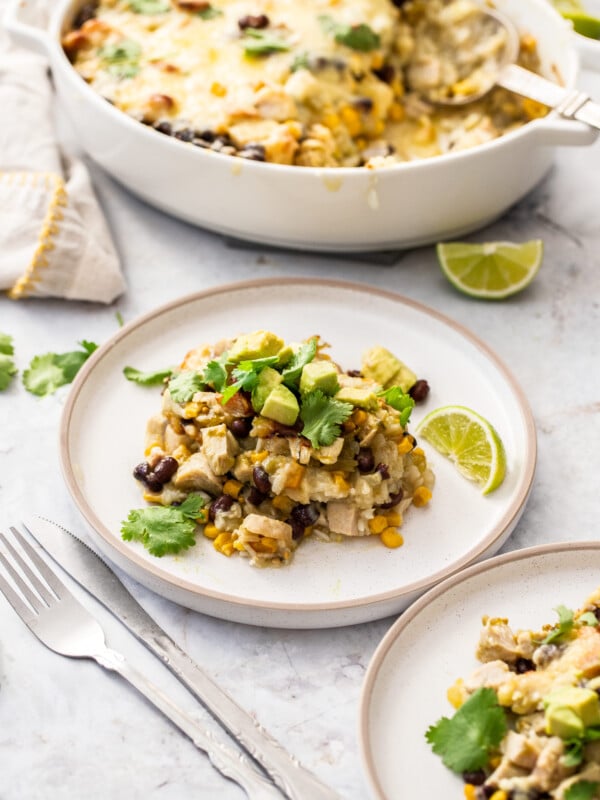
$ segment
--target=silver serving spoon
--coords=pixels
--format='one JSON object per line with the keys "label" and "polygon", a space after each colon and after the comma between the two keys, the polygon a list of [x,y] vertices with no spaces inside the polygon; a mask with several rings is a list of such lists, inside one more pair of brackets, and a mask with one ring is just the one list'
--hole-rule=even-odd
{"label": "silver serving spoon", "polygon": [[505,30],[506,42],[502,55],[499,59],[496,71],[491,71],[489,77],[479,88],[477,92],[465,95],[440,97],[437,91],[435,97],[426,97],[429,101],[438,105],[453,106],[464,105],[478,100],[490,91],[495,85],[520,95],[534,100],[556,111],[564,118],[582,121],[600,130],[600,104],[591,101],[588,95],[576,89],[568,90],[514,63],[518,57],[520,45],[519,33],[513,21],[497,11],[481,8],[481,14],[494,20],[497,25]]}

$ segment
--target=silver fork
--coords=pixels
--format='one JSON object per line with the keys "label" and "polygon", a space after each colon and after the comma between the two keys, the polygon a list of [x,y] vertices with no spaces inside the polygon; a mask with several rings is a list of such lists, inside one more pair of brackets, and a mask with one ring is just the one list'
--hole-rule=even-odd
{"label": "silver fork", "polygon": [[0,541],[4,546],[6,554],[0,550],[0,562],[11,579],[13,585],[0,573],[0,590],[13,608],[38,639],[52,651],[73,658],[90,658],[108,670],[118,673],[141,693],[193,742],[196,747],[206,753],[214,767],[222,774],[242,787],[251,800],[282,800],[282,796],[275,786],[260,774],[246,756],[220,742],[190,716],[176,705],[159,689],[144,676],[127,663],[124,656],[106,646],[104,632],[96,618],[83,607],[29,543],[15,528],[11,526],[10,531],[21,549],[20,553],[7,536],[0,533]]}

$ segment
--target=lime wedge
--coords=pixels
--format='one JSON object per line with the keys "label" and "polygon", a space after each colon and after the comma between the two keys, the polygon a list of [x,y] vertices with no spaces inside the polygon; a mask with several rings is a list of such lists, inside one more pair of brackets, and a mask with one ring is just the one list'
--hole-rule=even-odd
{"label": "lime wedge", "polygon": [[487,299],[500,299],[508,297],[524,289],[533,279],[537,273],[541,264],[543,252],[543,243],[540,239],[523,243],[497,242],[479,244],[453,243],[441,243],[437,245],[437,254],[440,265],[448,280],[460,291],[472,297]]}
{"label": "lime wedge", "polygon": [[600,19],[591,16],[583,12],[562,12],[562,16],[568,20],[572,21],[575,32],[586,37],[593,39],[600,39]]}
{"label": "lime wedge", "polygon": [[442,454],[450,458],[463,476],[478,483],[482,488],[483,494],[488,494],[498,487],[504,479],[506,470],[506,458],[504,448],[499,436],[490,423],[474,411],[462,406],[445,406],[431,412],[424,418],[416,429],[416,433]]}

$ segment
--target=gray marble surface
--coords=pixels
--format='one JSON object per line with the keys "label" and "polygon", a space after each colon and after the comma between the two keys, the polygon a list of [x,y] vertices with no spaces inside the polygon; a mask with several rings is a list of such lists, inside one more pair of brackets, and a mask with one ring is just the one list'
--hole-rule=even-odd
{"label": "gray marble surface", "polygon": [[[432,247],[399,254],[391,265],[376,265],[365,260],[241,248],[170,218],[141,203],[91,164],[94,181],[121,253],[129,289],[111,308],[57,301],[12,301],[0,296],[0,330],[14,335],[19,369],[25,368],[33,354],[67,350],[84,337],[101,343],[117,330],[116,311],[127,321],[173,298],[219,284],[257,277],[308,276],[345,279],[394,290],[441,311],[472,329],[510,366],[529,398],[537,423],[539,458],[533,491],[520,524],[505,546],[505,551],[545,542],[596,538],[600,504],[597,485],[600,472],[600,224],[598,215],[600,145],[557,152],[555,168],[537,190],[496,224],[471,238],[485,240],[543,238],[545,259],[539,277],[525,292],[499,305],[473,301],[455,292],[440,274]],[[90,662],[71,661],[49,652],[33,637],[0,596],[0,800],[187,800],[239,800],[243,792],[220,777],[201,754],[131,689]],[[192,613],[156,596],[125,578],[133,592],[170,634],[297,757],[339,792],[343,800],[363,800],[369,794],[361,765],[358,732],[359,697],[367,663],[393,619],[341,629],[314,631],[274,630],[246,627]],[[83,525],[60,477],[57,452],[57,430],[68,387],[47,398],[34,398],[16,381],[0,398],[0,530],[18,521],[26,512],[41,512],[80,532]],[[200,718],[207,718],[175,680],[109,616],[89,601],[104,622],[108,640]],[[581,85],[600,97],[600,74],[584,73]]]}

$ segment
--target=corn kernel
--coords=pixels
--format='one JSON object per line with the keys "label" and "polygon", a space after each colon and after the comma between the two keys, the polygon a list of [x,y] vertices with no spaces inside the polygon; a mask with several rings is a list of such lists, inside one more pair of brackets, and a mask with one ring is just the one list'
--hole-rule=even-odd
{"label": "corn kernel", "polygon": [[373,70],[382,69],[384,61],[382,53],[378,52],[372,55],[371,62],[371,67]]}
{"label": "corn kernel", "polygon": [[223,493],[235,499],[237,499],[242,488],[243,484],[237,480],[230,479],[225,482],[223,488]]}
{"label": "corn kernel", "polygon": [[420,447],[414,447],[413,452],[414,455],[423,456],[425,455],[424,450]]}
{"label": "corn kernel", "polygon": [[342,120],[346,126],[351,137],[354,138],[360,134],[362,129],[362,124],[360,116],[357,110],[349,106],[345,106],[340,112]]}
{"label": "corn kernel", "polygon": [[360,426],[364,424],[367,420],[367,414],[364,410],[360,409],[356,409],[352,415],[352,419],[356,426]]}
{"label": "corn kernel", "polygon": [[400,455],[404,455],[410,452],[413,448],[413,442],[411,438],[407,436],[404,436],[397,446],[398,452]]}
{"label": "corn kernel", "polygon": [[187,419],[191,419],[196,417],[200,412],[200,404],[193,402],[188,402],[184,407],[184,417]]}
{"label": "corn kernel", "polygon": [[147,502],[158,504],[162,504],[160,495],[155,494],[148,492],[143,492],[143,499]]}
{"label": "corn kernel", "polygon": [[220,83],[215,81],[211,86],[210,90],[212,94],[218,97],[224,97],[227,93],[227,89],[224,85]]}
{"label": "corn kernel", "polygon": [[254,548],[256,552],[271,553],[276,553],[278,549],[278,544],[277,540],[269,537],[261,537],[259,541],[254,544]]}
{"label": "corn kernel", "polygon": [[238,551],[242,551],[245,550],[245,546],[241,540],[237,539],[233,542],[233,548]]}
{"label": "corn kernel", "polygon": [[356,429],[356,425],[354,423],[350,418],[343,423],[342,427],[344,432],[347,433],[352,431]]}
{"label": "corn kernel", "polygon": [[479,89],[479,85],[470,78],[465,78],[465,79],[454,83],[451,88],[454,95],[457,96],[463,96],[473,95],[477,93]]}
{"label": "corn kernel", "polygon": [[465,800],[476,800],[477,796],[477,790],[475,785],[469,784],[465,784],[464,789],[464,796]]}
{"label": "corn kernel", "polygon": [[144,451],[144,455],[146,456],[150,455],[151,451],[155,448],[162,449],[162,442],[156,441],[154,441],[147,446]]}
{"label": "corn kernel", "polygon": [[431,490],[424,486],[419,486],[415,491],[413,497],[413,504],[417,507],[422,507],[426,505],[432,498],[432,494]]}
{"label": "corn kernel", "polygon": [[221,533],[217,527],[211,523],[205,525],[203,532],[205,537],[214,540]]}
{"label": "corn kernel", "polygon": [[536,40],[533,36],[529,34],[524,34],[521,38],[520,44],[521,48],[524,52],[534,52],[536,49]]}
{"label": "corn kernel", "polygon": [[342,472],[333,472],[333,479],[337,487],[342,491],[348,491],[350,487],[349,483],[346,480]]}
{"label": "corn kernel", "polygon": [[383,532],[388,525],[388,521],[386,517],[382,515],[377,515],[368,521],[368,525],[369,529],[372,534],[379,534]]}
{"label": "corn kernel", "polygon": [[[502,759],[500,755],[496,755],[489,759],[489,764],[492,769],[496,769],[500,764]],[[506,800],[507,795],[503,792],[501,792],[501,797],[497,797],[496,800]],[[499,793],[494,793],[495,795]]]}
{"label": "corn kernel", "polygon": [[447,691],[447,699],[454,708],[458,709],[463,704],[465,697],[464,683],[462,679],[458,679],[453,686],[449,687]]}
{"label": "corn kernel", "polygon": [[356,147],[360,150],[364,150],[367,146],[368,142],[366,138],[361,136],[356,139]]}
{"label": "corn kernel", "polygon": [[273,507],[282,512],[283,514],[288,515],[291,511],[294,506],[294,502],[290,498],[283,495],[280,495],[273,498],[272,503]]}
{"label": "corn kernel", "polygon": [[232,555],[234,548],[232,540],[232,533],[220,532],[213,541],[213,545],[217,551],[228,557]]}
{"label": "corn kernel", "polygon": [[387,527],[380,535],[380,539],[385,546],[391,549],[397,548],[403,545],[404,540],[401,534],[393,527]]}
{"label": "corn kernel", "polygon": [[304,476],[305,472],[305,467],[294,463],[294,467],[290,467],[285,483],[285,488],[298,488]]}
{"label": "corn kernel", "polygon": [[402,121],[405,117],[405,109],[401,104],[397,102],[393,102],[390,107],[389,112],[389,118],[393,121],[398,122]]}
{"label": "corn kernel", "polygon": [[491,796],[490,800],[507,800],[508,796],[506,792],[502,790],[499,790],[494,792]]}
{"label": "corn kernel", "polygon": [[250,458],[251,462],[255,464],[263,461],[268,455],[268,451],[264,450],[265,451],[257,451],[250,453]]}
{"label": "corn kernel", "polygon": [[380,119],[375,121],[373,128],[373,135],[377,137],[381,136],[385,130],[385,122]]}
{"label": "corn kernel", "polygon": [[338,115],[332,112],[329,112],[323,116],[322,123],[324,126],[330,129],[335,129],[339,127],[341,123],[340,118]]}
{"label": "corn kernel", "polygon": [[523,110],[529,119],[537,119],[546,116],[548,110],[546,106],[536,101],[529,98],[523,98],[522,103]]}
{"label": "corn kernel", "polygon": [[400,527],[403,523],[403,518],[401,513],[395,512],[391,512],[387,514],[386,513],[385,517],[388,526],[396,527]]}
{"label": "corn kernel", "polygon": [[198,513],[195,519],[198,524],[204,524],[208,522],[208,513],[207,509],[201,509]]}

